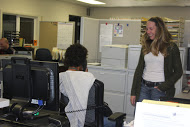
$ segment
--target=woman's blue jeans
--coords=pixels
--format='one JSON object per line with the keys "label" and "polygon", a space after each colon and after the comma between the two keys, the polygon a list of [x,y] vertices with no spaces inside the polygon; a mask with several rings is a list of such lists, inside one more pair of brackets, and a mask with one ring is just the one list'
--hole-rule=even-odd
{"label": "woman's blue jeans", "polygon": [[163,97],[166,96],[165,92],[161,91],[160,91],[157,89],[153,87],[151,87],[145,86],[143,82],[141,84],[141,88],[140,95],[138,101],[138,102],[142,102],[144,100],[142,99],[155,100],[157,101],[161,98],[159,97]]}
{"label": "woman's blue jeans", "polygon": [[115,127],[116,123],[117,122],[113,121],[108,120],[108,117],[104,117],[104,127]]}

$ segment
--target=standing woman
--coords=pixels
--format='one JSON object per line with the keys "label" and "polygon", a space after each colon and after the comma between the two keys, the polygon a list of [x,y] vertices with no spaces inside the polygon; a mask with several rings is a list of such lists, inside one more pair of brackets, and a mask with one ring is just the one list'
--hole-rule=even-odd
{"label": "standing woman", "polygon": [[138,65],[136,69],[133,81],[133,83],[131,91],[131,104],[134,105],[137,101],[140,102],[144,99],[155,100],[159,100],[161,96],[174,97],[175,91],[175,87],[174,85],[177,81],[182,75],[183,71],[181,62],[179,49],[175,43],[171,42],[172,38],[172,37],[167,28],[163,20],[159,17],[151,17],[147,22],[146,31],[143,37],[142,38],[142,47]]}

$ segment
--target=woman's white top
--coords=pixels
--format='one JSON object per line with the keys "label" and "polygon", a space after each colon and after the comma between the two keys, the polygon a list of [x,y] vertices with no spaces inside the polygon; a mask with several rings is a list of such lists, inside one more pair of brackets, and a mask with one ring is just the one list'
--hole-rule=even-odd
{"label": "woman's white top", "polygon": [[147,54],[144,57],[145,63],[145,67],[143,73],[143,79],[147,81],[156,82],[163,82],[165,81],[164,70],[164,56],[159,52],[158,56],[154,56],[151,52]]}
{"label": "woman's white top", "polygon": [[[89,91],[91,88],[95,80],[95,79],[94,75],[89,72],[77,71],[72,71],[68,70],[68,71],[60,73],[59,73],[60,91],[62,93],[69,98],[69,101],[66,107],[65,108],[65,112],[74,111],[78,110],[85,109],[87,108],[87,104],[88,100]],[[70,127],[83,127],[85,122],[86,110],[84,111],[70,113],[66,113],[67,116],[70,122]]]}

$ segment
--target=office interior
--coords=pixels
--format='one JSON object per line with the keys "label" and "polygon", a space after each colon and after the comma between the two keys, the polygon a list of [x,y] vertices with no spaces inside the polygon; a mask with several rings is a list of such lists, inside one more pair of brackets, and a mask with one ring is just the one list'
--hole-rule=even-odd
{"label": "office interior", "polygon": [[[161,1],[152,1],[152,3],[148,3],[147,1],[139,0],[139,4],[134,5],[122,5],[123,1],[113,4],[109,6],[92,6],[88,4],[75,3],[75,2],[67,0],[0,0],[0,37],[3,37],[3,15],[12,15],[16,16],[16,22],[20,22],[21,18],[29,18],[34,19],[33,40],[37,41],[36,45],[30,42],[33,54],[32,59],[35,58],[35,51],[39,48],[48,48],[52,53],[53,47],[57,47],[57,43],[52,37],[49,43],[47,38],[40,44],[43,34],[45,39],[50,33],[47,28],[47,35],[45,33],[40,33],[42,23],[72,23],[72,16],[76,17],[81,18],[80,22],[83,21],[88,21],[85,23],[90,23],[88,31],[94,31],[91,36],[93,37],[85,39],[92,42],[86,43],[84,41],[86,33],[81,31],[81,24],[80,29],[76,30],[81,34],[77,34],[74,29],[74,32],[73,43],[80,43],[87,47],[90,52],[88,62],[93,63],[88,65],[89,69],[89,72],[93,73],[96,77],[104,82],[104,99],[109,105],[113,112],[119,112],[126,113],[125,121],[129,122],[134,120],[134,112],[135,108],[130,104],[130,91],[135,68],[138,60],[134,59],[136,56],[135,52],[136,50],[140,51],[140,47],[138,42],[130,42],[128,49],[128,54],[126,54],[128,60],[124,59],[128,63],[126,63],[120,68],[116,68],[104,66],[95,66],[100,64],[102,57],[102,53],[99,52],[99,47],[98,43],[99,39],[100,24],[104,24],[108,23],[113,24],[120,22],[136,21],[141,24],[141,18],[149,18],[153,16],[165,17],[174,20],[184,19],[184,26],[183,43],[180,44],[180,51],[183,65],[184,73],[181,79],[176,84],[178,97],[185,99],[189,99],[189,94],[181,94],[184,87],[188,86],[188,80],[190,72],[187,70],[187,66],[188,48],[190,44],[190,36],[189,38],[190,30],[189,26],[190,20],[190,14],[188,13],[190,10],[190,1],[185,1],[184,3],[180,3],[180,1],[174,1],[166,0],[166,3],[162,3]],[[19,23],[16,23],[15,31],[20,31],[20,27]],[[126,45],[127,43],[114,42],[115,44],[120,45]],[[137,36],[137,38],[140,38],[140,31]],[[127,52],[122,50],[119,53]],[[61,66],[62,62],[58,64]],[[46,31],[44,27],[44,31]],[[113,84],[120,84],[116,85]]]}

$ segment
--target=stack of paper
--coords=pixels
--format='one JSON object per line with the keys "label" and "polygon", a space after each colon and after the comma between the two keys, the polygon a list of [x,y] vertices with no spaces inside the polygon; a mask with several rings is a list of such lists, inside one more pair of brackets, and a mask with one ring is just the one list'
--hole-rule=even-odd
{"label": "stack of paper", "polygon": [[190,106],[187,104],[183,104],[167,102],[155,101],[146,100],[148,101],[138,102],[137,103],[135,116],[134,127],[190,127],[189,117],[190,115]]}
{"label": "stack of paper", "polygon": [[[190,108],[190,104],[185,104],[174,102],[158,101],[150,100],[145,100],[147,99],[143,100],[143,103],[147,103],[154,104],[163,105],[170,106],[177,107]],[[189,108],[189,110],[190,110],[190,109]]]}
{"label": "stack of paper", "polygon": [[10,100],[8,99],[0,98],[0,108],[7,107],[9,106],[10,102]]}

